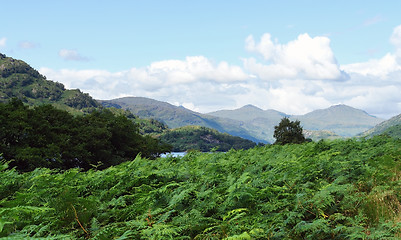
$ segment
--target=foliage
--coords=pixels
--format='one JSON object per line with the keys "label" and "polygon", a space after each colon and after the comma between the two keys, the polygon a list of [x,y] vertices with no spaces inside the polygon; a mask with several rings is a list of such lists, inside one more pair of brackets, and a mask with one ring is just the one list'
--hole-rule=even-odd
{"label": "foliage", "polygon": [[400,138],[401,134],[399,132],[399,126],[401,126],[401,114],[399,114],[387,120],[364,132],[359,135],[361,137],[370,137],[382,134],[388,134],[388,135]]}
{"label": "foliage", "polygon": [[297,121],[291,121],[286,117],[285,117],[280,121],[279,125],[275,126],[274,135],[273,135],[276,140],[275,144],[279,144],[283,145],[286,144],[293,143],[297,144],[305,142],[306,140],[303,134],[303,130],[301,126],[300,125],[300,121],[296,120]]}
{"label": "foliage", "polygon": [[93,170],[82,172],[77,169],[62,171],[39,169],[25,173],[19,173],[3,161],[0,166],[0,236],[9,239],[244,239],[399,239],[401,235],[401,141],[383,136],[379,136],[369,139],[357,139],[311,142],[302,144],[272,145],[245,150],[232,150],[226,153],[208,153],[190,152],[186,156],[177,158],[169,157],[150,161],[139,156],[134,160],[99,171]]}
{"label": "foliage", "polygon": [[0,54],[0,102],[5,102],[13,98],[18,98],[32,106],[44,104],[52,104],[58,108],[77,113],[90,112],[102,106],[100,104],[87,94],[83,93],[79,90],[66,90],[63,84],[48,80],[36,70],[31,67],[25,62],[8,57],[3,54]]}
{"label": "foliage", "polygon": [[229,134],[220,133],[216,130],[204,127],[193,126],[180,127],[182,128],[173,129],[162,134],[161,133],[160,139],[164,142],[171,144],[173,147],[173,151],[178,152],[182,152],[190,150],[196,150],[206,152],[216,149],[218,151],[227,151],[231,149],[248,149],[256,146],[256,144],[252,141],[229,135]]}
{"label": "foliage", "polygon": [[397,125],[392,126],[386,129],[383,133],[383,134],[396,138],[401,139],[401,124],[397,124]]}
{"label": "foliage", "polygon": [[59,110],[50,105],[42,105],[34,108],[30,108],[17,99],[13,99],[7,104],[0,103],[0,151],[6,159],[13,160],[10,164],[23,171],[31,171],[38,167],[57,168],[65,169],[79,167],[87,170],[95,166],[102,169],[134,158],[137,154],[141,153],[143,157],[154,158],[161,154],[170,150],[169,146],[152,137],[140,136],[137,125],[123,115],[116,115],[107,109],[94,111],[86,115],[74,116],[65,111]]}

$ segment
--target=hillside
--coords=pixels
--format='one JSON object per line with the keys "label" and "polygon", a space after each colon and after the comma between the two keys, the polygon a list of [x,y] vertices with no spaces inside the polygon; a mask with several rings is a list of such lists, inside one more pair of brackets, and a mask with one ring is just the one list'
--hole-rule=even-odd
{"label": "hillside", "polygon": [[204,153],[192,152],[183,157],[174,158],[170,156],[152,161],[139,157],[134,160],[104,170],[83,172],[76,169],[65,171],[52,171],[44,168],[28,173],[19,173],[0,161],[0,238],[14,240],[55,239],[136,239],[140,240],[159,239],[259,239],[401,239],[401,197],[400,174],[401,145],[399,140],[383,137],[375,137],[370,139],[325,141],[283,146],[273,145],[225,153]]}
{"label": "hillside", "polygon": [[146,98],[136,97],[129,97],[110,100],[100,102],[105,106],[113,106],[129,110],[143,118],[154,118],[166,124],[172,128],[193,125],[203,126],[216,129],[221,132],[248,139],[256,142],[260,142],[264,143],[268,142],[272,143],[276,140],[273,138],[274,128],[284,116],[290,117],[292,121],[298,119],[306,132],[308,137],[315,140],[326,138],[333,139],[343,137],[349,137],[354,136],[373,127],[383,120],[370,115],[361,110],[344,105],[333,106],[326,109],[317,110],[304,115],[292,116],[286,114],[275,110],[263,110],[251,105],[247,105],[241,108],[233,110],[224,110],[203,114],[199,113],[180,107],[174,106],[168,103]]}
{"label": "hillside", "polygon": [[292,116],[291,119],[295,119],[299,120],[305,129],[310,130],[326,130],[331,131],[341,136],[346,137],[350,137],[354,136],[371,128],[383,121],[383,119],[377,118],[361,110],[357,109],[344,105],[336,105],[330,107],[326,109],[322,109],[313,111],[304,115],[296,116]]}
{"label": "hillside", "polygon": [[[83,93],[78,89],[72,90],[66,90],[63,84],[48,80],[42,75],[23,61],[14,59],[0,53],[0,102],[7,102],[11,99],[16,98],[20,99],[30,106],[38,106],[50,104],[58,109],[65,110],[75,115],[87,114],[96,110],[104,108],[100,103],[92,98],[89,94]],[[147,118],[139,118],[134,115],[138,113],[134,111],[130,112],[125,110],[119,105],[111,103],[105,105],[116,115],[123,115],[139,125],[139,133],[142,135],[150,135],[154,137],[158,136],[168,130],[168,125],[155,120],[157,116],[153,118],[148,118],[152,116],[149,109],[151,106],[148,99],[144,98],[139,98],[140,105],[146,106],[145,110],[141,110],[136,104],[135,109],[139,109],[139,113]],[[173,123],[177,120],[176,115],[184,116],[185,124],[206,125],[210,124],[216,127],[217,125],[212,120],[203,118],[183,108],[179,108],[173,107],[166,103],[159,102],[158,107],[153,111],[170,119],[169,124],[173,127],[181,125]],[[173,111],[173,116],[168,115]],[[221,140],[220,145],[225,142]],[[215,147],[218,145],[209,147],[211,148]],[[188,132],[186,134],[194,134]]]}
{"label": "hillside", "polygon": [[192,111],[183,107],[178,107],[168,103],[142,97],[125,97],[111,100],[98,100],[104,107],[113,107],[125,109],[142,118],[152,118],[167,124],[171,129],[185,126],[194,125],[215,129],[222,133],[227,133],[234,136],[238,136],[256,142],[261,142],[266,143],[266,140],[254,136],[242,126],[244,124],[240,121],[203,114]]}
{"label": "hillside", "polygon": [[142,118],[151,118],[159,120],[167,124],[171,128],[175,128],[184,126],[189,125],[193,125],[206,126],[208,125],[205,119],[204,119],[196,113],[182,107],[177,107],[172,105],[168,103],[142,97],[126,97],[122,98],[104,101],[100,100],[99,102],[106,107],[113,107],[125,109]]}
{"label": "hillside", "polygon": [[[65,89],[64,85],[60,83],[48,80],[36,70],[23,61],[12,58],[0,53],[0,102],[7,102],[14,97],[20,99],[26,104],[33,106],[38,106],[46,104],[50,104],[58,109],[65,110],[75,115],[92,112],[93,110],[103,108],[101,104],[95,100],[87,93],[83,93],[78,89]],[[124,115],[139,124],[141,133],[144,134],[154,133],[158,134],[168,128],[166,126],[154,120],[142,119],[137,118],[129,112],[126,112],[122,109],[109,109],[117,115]]]}
{"label": "hillside", "polygon": [[70,112],[89,112],[102,106],[100,104],[87,94],[83,93],[79,89],[71,90],[66,90],[63,84],[48,80],[36,70],[29,66],[28,64],[21,60],[17,60],[0,53],[0,102],[5,102],[12,98],[17,98],[21,99],[26,103],[30,105],[34,105],[51,104],[57,108],[66,110]]}
{"label": "hillside", "polygon": [[173,146],[173,152],[183,152],[191,150],[196,150],[204,152],[217,151],[228,151],[231,149],[247,149],[257,146],[254,142],[242,138],[229,135],[225,133],[221,133],[216,130],[204,127],[196,126],[187,126],[183,127],[172,129],[161,134],[160,140]]}
{"label": "hillside", "polygon": [[401,135],[397,133],[400,131],[401,127],[401,114],[391,118],[388,120],[384,121],[372,128],[360,134],[359,136],[367,137],[371,137],[377,135],[385,133],[390,135],[393,136],[400,138],[401,136]]}

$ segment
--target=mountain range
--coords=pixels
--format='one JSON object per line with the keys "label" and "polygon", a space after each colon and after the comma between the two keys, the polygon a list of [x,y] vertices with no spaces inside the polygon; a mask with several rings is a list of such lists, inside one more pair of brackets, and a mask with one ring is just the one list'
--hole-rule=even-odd
{"label": "mountain range", "polygon": [[273,134],[274,128],[284,116],[294,120],[299,120],[305,131],[306,135],[314,140],[318,140],[322,138],[352,137],[372,128],[384,121],[361,110],[344,105],[336,105],[328,108],[313,111],[304,115],[290,115],[274,110],[263,110],[252,105],[247,105],[235,110],[221,110],[204,114],[192,111],[181,106],[177,106],[164,102],[142,97],[126,97],[110,100],[98,100],[104,106],[111,106],[126,109],[143,118],[153,118],[166,124],[171,128],[180,127],[190,125],[198,125],[213,128],[219,131],[242,137],[256,142],[269,143],[274,142]]}
{"label": "mountain range", "polygon": [[84,114],[103,107],[115,107],[121,110],[126,109],[141,118],[132,118],[141,125],[141,131],[146,134],[157,129],[159,135],[167,130],[155,121],[148,121],[149,118],[160,121],[165,124],[171,129],[192,125],[201,126],[215,129],[219,132],[241,137],[255,142],[268,143],[274,142],[273,134],[274,128],[284,116],[294,120],[300,120],[305,136],[316,140],[327,138],[334,138],[360,136],[365,137],[384,133],[394,136],[401,137],[401,114],[386,121],[372,116],[361,110],[344,105],[337,105],[324,109],[316,110],[303,115],[290,115],[274,110],[263,110],[250,104],[237,109],[216,111],[205,114],[192,111],[181,106],[177,106],[164,102],[142,97],[131,97],[108,100],[95,100],[89,94],[83,93],[78,89],[65,89],[63,84],[49,80],[22,60],[13,59],[0,53],[0,103],[12,98],[18,98],[32,106],[47,104],[51,104],[56,107],[77,114]]}

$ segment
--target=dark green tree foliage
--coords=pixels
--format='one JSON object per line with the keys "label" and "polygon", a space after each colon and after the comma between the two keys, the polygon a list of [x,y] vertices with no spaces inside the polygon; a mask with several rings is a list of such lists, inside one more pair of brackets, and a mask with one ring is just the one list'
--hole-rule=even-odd
{"label": "dark green tree foliage", "polygon": [[291,121],[286,117],[280,121],[279,125],[274,127],[275,128],[273,136],[276,140],[275,144],[279,144],[282,145],[292,143],[297,144],[305,142],[306,140],[304,136],[302,131],[303,131],[302,127],[300,125],[300,121],[296,120],[297,121]]}
{"label": "dark green tree foliage", "polygon": [[259,240],[304,239],[401,239],[401,141],[384,136],[379,136],[371,139],[358,139],[312,142],[305,144],[272,145],[245,150],[232,150],[227,153],[206,153],[192,152],[181,158],[166,157],[152,161],[139,157],[134,160],[99,171],[90,170],[85,172],[75,169],[56,171],[41,169],[26,173],[19,173],[0,162],[0,238],[11,239],[160,239],[255,239]]}
{"label": "dark green tree foliage", "polygon": [[138,126],[126,117],[122,115],[118,116],[107,110],[98,110],[86,115],[74,116],[65,111],[56,109],[50,105],[38,106],[32,109],[26,106],[19,100],[14,99],[7,104],[0,104],[0,151],[5,159],[14,160],[9,164],[23,171],[30,171],[38,167],[66,169],[76,167],[89,169],[95,166],[102,169],[134,158],[137,154],[141,153],[143,157],[154,158],[160,154],[169,151],[169,145],[162,144],[159,140],[149,137],[144,137],[139,134]]}
{"label": "dark green tree foliage", "polygon": [[180,128],[171,130],[172,131],[167,131],[160,136],[161,140],[172,145],[175,152],[182,152],[190,150],[196,150],[200,151],[205,152],[211,151],[213,149],[217,149],[217,151],[228,151],[231,149],[248,149],[256,146],[256,144],[249,140],[223,133],[221,133],[216,130],[204,127],[194,126],[188,126]]}

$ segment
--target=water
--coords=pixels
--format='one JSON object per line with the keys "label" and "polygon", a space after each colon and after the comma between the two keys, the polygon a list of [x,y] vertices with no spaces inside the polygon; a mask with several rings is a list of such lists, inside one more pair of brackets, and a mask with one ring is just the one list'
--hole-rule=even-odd
{"label": "water", "polygon": [[164,158],[168,156],[177,157],[182,157],[186,155],[188,153],[186,152],[171,152],[169,153],[159,155],[161,156],[159,157]]}

